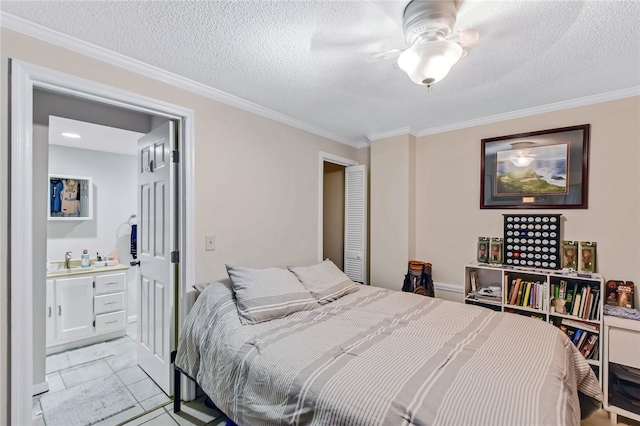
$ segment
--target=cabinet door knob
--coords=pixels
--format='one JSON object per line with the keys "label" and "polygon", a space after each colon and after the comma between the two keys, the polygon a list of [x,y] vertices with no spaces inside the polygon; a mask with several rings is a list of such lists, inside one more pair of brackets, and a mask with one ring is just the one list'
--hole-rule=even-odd
{"label": "cabinet door knob", "polygon": [[61,305],[59,305],[58,308],[58,314],[60,317],[61,313]]}
{"label": "cabinet door knob", "polygon": [[51,307],[48,307],[48,316],[51,317],[52,315],[52,311]]}

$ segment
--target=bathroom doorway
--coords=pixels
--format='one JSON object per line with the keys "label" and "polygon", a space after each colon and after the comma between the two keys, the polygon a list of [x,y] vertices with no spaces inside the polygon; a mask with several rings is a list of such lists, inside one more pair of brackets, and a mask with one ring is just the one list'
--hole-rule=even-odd
{"label": "bathroom doorway", "polygon": [[[11,238],[11,332],[13,336],[11,350],[11,399],[12,423],[27,424],[32,414],[32,395],[37,389],[38,382],[34,384],[36,332],[39,328],[46,329],[45,324],[35,324],[32,314],[36,309],[36,296],[42,294],[35,291],[39,272],[46,273],[44,266],[46,262],[46,252],[37,253],[36,247],[46,247],[46,243],[37,245],[38,236],[46,237],[46,233],[39,232],[38,227],[43,224],[38,217],[42,212],[46,228],[46,209],[36,209],[40,201],[49,202],[46,192],[50,183],[46,170],[37,169],[38,161],[48,160],[48,149],[44,151],[35,146],[33,123],[36,100],[34,96],[38,90],[118,109],[124,112],[155,115],[164,121],[171,120],[176,124],[176,150],[184,151],[180,157],[186,161],[174,164],[177,171],[175,180],[183,195],[172,207],[180,219],[176,223],[176,249],[185,253],[184,258],[188,258],[193,249],[193,217],[192,120],[193,115],[190,111],[138,95],[100,85],[17,61],[11,61],[12,87],[11,105],[13,118],[11,137],[12,156],[10,161],[12,182],[11,211],[12,235],[21,235],[21,239]],[[195,270],[191,261],[185,263],[172,265],[176,281],[167,286],[167,295],[171,302],[171,316],[162,332],[171,346],[175,345],[175,330],[185,314],[185,286],[180,286],[178,282],[188,282]],[[95,277],[95,287],[113,284],[111,279],[99,280]],[[108,326],[113,322],[104,320],[101,324],[95,317],[92,327]],[[46,179],[38,179],[38,173],[44,174]],[[167,364],[166,375],[170,377],[170,368]],[[44,190],[45,198],[39,197]],[[59,308],[56,304],[56,315]]]}

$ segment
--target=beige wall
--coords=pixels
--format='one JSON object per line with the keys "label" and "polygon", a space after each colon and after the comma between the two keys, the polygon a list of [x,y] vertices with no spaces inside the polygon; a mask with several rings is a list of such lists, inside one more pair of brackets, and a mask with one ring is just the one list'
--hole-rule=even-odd
{"label": "beige wall", "polygon": [[372,141],[371,146],[371,191],[370,212],[371,220],[370,233],[371,239],[370,274],[370,285],[397,290],[401,289],[410,254],[410,243],[409,232],[411,216],[410,210],[410,194],[411,182],[409,165],[412,152],[415,148],[415,141],[411,141],[410,134]]}
{"label": "beige wall", "polygon": [[[226,277],[225,263],[258,267],[312,264],[318,260],[318,159],[320,150],[351,159],[357,159],[357,149],[247,112],[40,41],[3,28],[1,33],[2,83],[0,162],[0,280],[0,353],[1,411],[7,407],[7,335],[8,313],[7,296],[9,277],[7,273],[8,201],[8,150],[9,142],[8,117],[8,58],[14,58],[104,84],[192,109],[195,113],[195,208],[196,282],[204,282]],[[216,251],[204,252],[204,234],[216,234]],[[0,417],[0,424],[7,424],[6,417]],[[194,283],[183,283],[189,287]]]}
{"label": "beige wall", "polygon": [[336,164],[325,162],[324,167],[323,194],[323,259],[328,258],[334,262],[341,270],[344,266],[344,237],[345,215],[345,167]]}
{"label": "beige wall", "polygon": [[[635,97],[544,114],[418,138],[416,153],[416,256],[420,259],[432,262],[434,282],[463,286],[463,264],[474,261],[477,236],[502,236],[502,215],[515,210],[479,210],[480,146],[483,138],[590,123],[591,127],[590,150],[589,204],[588,210],[541,210],[536,213],[550,212],[563,213],[563,239],[598,242],[598,268],[606,279],[622,279],[640,283],[640,170],[640,97]],[[385,224],[377,223],[390,238],[398,231],[397,220]],[[372,166],[373,181],[389,181],[378,174],[384,173]],[[406,237],[395,234],[396,241],[390,244],[402,246]],[[390,259],[379,267],[397,268],[396,261]],[[378,190],[374,184],[372,191]]]}

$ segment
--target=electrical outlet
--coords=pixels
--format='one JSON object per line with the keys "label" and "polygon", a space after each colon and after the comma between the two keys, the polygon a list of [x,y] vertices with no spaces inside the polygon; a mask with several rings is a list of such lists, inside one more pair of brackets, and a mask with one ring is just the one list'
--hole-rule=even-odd
{"label": "electrical outlet", "polygon": [[214,251],[215,249],[215,236],[213,235],[206,235],[205,238],[205,250],[208,251]]}

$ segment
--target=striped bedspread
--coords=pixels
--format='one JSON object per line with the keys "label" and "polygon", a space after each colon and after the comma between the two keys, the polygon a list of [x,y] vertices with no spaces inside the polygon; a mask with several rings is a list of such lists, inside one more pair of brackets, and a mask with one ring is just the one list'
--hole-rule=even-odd
{"label": "striped bedspread", "polygon": [[277,425],[519,425],[580,425],[579,391],[591,399],[603,401],[599,384],[590,367],[565,335],[547,323],[517,315],[498,313],[483,308],[405,293],[364,286],[358,291],[316,309],[253,325],[241,325],[231,290],[226,283],[214,283],[203,291],[190,313],[181,334],[176,366],[197,381],[218,407],[240,426]]}

